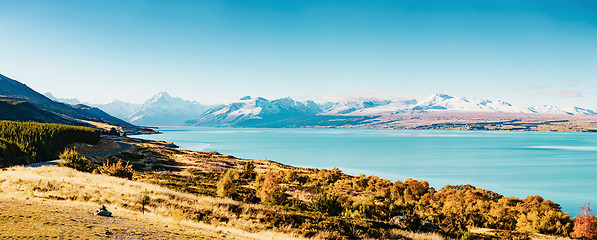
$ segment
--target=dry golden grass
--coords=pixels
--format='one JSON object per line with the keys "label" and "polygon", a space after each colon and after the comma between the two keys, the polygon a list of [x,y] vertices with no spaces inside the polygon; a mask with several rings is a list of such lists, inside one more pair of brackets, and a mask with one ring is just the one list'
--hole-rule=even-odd
{"label": "dry golden grass", "polygon": [[113,128],[117,129],[115,130],[123,131],[122,127],[117,126],[105,123],[93,121],[83,120],[81,120],[81,121],[86,123],[92,125],[97,128],[108,131]]}
{"label": "dry golden grass", "polygon": [[115,217],[103,217],[93,215],[93,211],[98,208],[97,204],[72,201],[64,201],[36,198],[11,197],[0,194],[0,238],[17,238],[40,239],[49,238],[72,239],[100,239],[105,238],[128,239],[137,239],[141,238],[150,239],[222,239],[229,236],[212,230],[207,230],[190,225],[176,224],[169,218],[158,218],[153,215],[143,215],[137,212],[110,205],[106,206],[113,213]]}
{"label": "dry golden grass", "polygon": [[[102,204],[118,209],[139,211],[141,206],[139,202],[144,193],[151,197],[151,203],[146,208],[146,216],[153,216],[157,219],[167,218],[175,224],[192,225],[205,231],[218,232],[224,232],[228,235],[237,236],[241,238],[268,239],[291,239],[300,238],[290,233],[281,233],[267,230],[255,220],[265,211],[277,211],[265,206],[239,203],[229,199],[225,199],[181,193],[155,185],[108,176],[79,172],[69,168],[62,168],[54,166],[46,166],[37,168],[16,167],[7,169],[0,172],[0,195],[9,196],[17,198],[38,198],[93,203],[96,207]],[[211,225],[198,223],[195,218],[203,213],[210,218]]]}
{"label": "dry golden grass", "polygon": [[121,146],[112,140],[104,138],[101,138],[99,142],[97,144],[75,143],[70,144],[65,147],[70,148],[74,148],[80,155],[84,155],[100,153],[109,151],[121,148]]}
{"label": "dry golden grass", "polygon": [[401,235],[406,238],[416,240],[452,240],[449,238],[447,238],[443,236],[440,234],[432,232],[423,233],[417,232],[403,232],[399,235]]}

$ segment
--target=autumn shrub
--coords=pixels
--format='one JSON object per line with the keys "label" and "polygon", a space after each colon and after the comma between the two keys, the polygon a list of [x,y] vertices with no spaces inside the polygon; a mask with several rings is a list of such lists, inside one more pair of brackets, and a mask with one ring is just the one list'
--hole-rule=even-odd
{"label": "autumn shrub", "polygon": [[285,170],[284,181],[284,182],[289,183],[294,183],[298,181],[298,174],[296,170],[287,170],[286,172]]}
{"label": "autumn shrub", "polygon": [[278,205],[283,204],[286,200],[286,196],[283,189],[280,185],[280,180],[278,176],[274,172],[270,170],[268,171],[259,185],[258,194],[261,201],[263,203],[271,205]]}
{"label": "autumn shrub", "polygon": [[72,168],[81,171],[89,172],[93,169],[92,165],[89,160],[80,157],[78,152],[75,150],[71,148],[66,148],[59,156],[59,158],[63,160],[61,161],[59,166]]}
{"label": "autumn shrub", "polygon": [[341,170],[338,170],[340,169],[334,167],[330,170],[322,169],[319,171],[317,175],[318,179],[319,179],[328,183],[333,183],[337,181],[341,178],[342,174]]}
{"label": "autumn shrub", "polygon": [[132,165],[131,165],[127,162],[125,165],[121,160],[117,160],[119,161],[111,164],[109,160],[107,160],[102,166],[98,167],[96,171],[101,174],[112,176],[120,177],[123,178],[132,179],[133,173]]}
{"label": "autumn shrub", "polygon": [[593,239],[596,237],[597,227],[597,220],[590,208],[590,203],[586,203],[585,205],[581,207],[581,210],[574,219],[574,226],[573,231],[570,235],[571,237],[576,238],[589,239]]}
{"label": "autumn shrub", "polygon": [[216,194],[221,197],[231,197],[236,191],[236,187],[234,183],[235,177],[239,174],[235,171],[237,170],[230,169],[229,170],[223,173],[219,180],[217,184],[217,187]]}

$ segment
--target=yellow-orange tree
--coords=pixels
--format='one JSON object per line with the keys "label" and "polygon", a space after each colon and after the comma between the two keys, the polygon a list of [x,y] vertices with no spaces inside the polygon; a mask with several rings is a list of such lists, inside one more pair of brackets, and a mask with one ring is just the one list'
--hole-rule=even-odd
{"label": "yellow-orange tree", "polygon": [[569,235],[574,238],[592,239],[596,236],[597,220],[591,211],[590,207],[590,203],[586,203],[585,205],[581,207],[581,212],[577,214],[577,215],[574,219],[574,225],[573,232]]}

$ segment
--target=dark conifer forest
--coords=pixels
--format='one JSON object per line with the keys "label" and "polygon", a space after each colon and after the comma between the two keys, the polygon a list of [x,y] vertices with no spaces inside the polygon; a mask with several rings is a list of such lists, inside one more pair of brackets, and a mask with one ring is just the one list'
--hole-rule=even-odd
{"label": "dark conifer forest", "polygon": [[64,148],[68,143],[79,142],[93,144],[98,142],[100,138],[100,132],[96,129],[88,127],[73,126],[49,123],[22,122],[12,121],[0,121],[0,167],[5,167],[15,165],[28,164],[47,161],[57,157],[58,152]]}

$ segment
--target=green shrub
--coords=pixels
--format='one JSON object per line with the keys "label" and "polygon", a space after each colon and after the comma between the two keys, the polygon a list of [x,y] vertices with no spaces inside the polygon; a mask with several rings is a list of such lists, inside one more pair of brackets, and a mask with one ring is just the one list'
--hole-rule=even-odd
{"label": "green shrub", "polygon": [[234,179],[237,174],[236,170],[230,169],[229,170],[223,173],[219,180],[217,184],[217,188],[216,193],[219,197],[231,197],[236,191],[236,187],[234,183]]}
{"label": "green shrub", "polygon": [[461,237],[461,240],[474,240],[476,239],[474,234],[470,232],[468,232],[464,233]]}
{"label": "green shrub", "polygon": [[247,161],[243,166],[243,168],[241,174],[241,178],[247,180],[251,181],[255,179],[257,174],[256,173],[254,169],[255,169],[255,164],[254,166],[253,161]]}
{"label": "green shrub", "polygon": [[320,195],[315,199],[313,201],[313,209],[316,211],[333,216],[337,216],[341,214],[343,210],[342,206],[339,200],[338,201],[338,196],[334,195],[326,194],[325,193]]}
{"label": "green shrub", "polygon": [[141,199],[140,204],[141,202],[142,208],[142,212],[144,215],[145,210],[145,206],[150,204],[150,199],[149,195],[145,194]]}
{"label": "green shrub", "polygon": [[72,168],[78,170],[78,171],[91,172],[93,168],[91,163],[90,162],[90,161],[85,158],[81,158],[79,157],[79,153],[75,150],[71,148],[66,148],[59,156],[59,158],[63,160],[61,161],[59,166]]}

